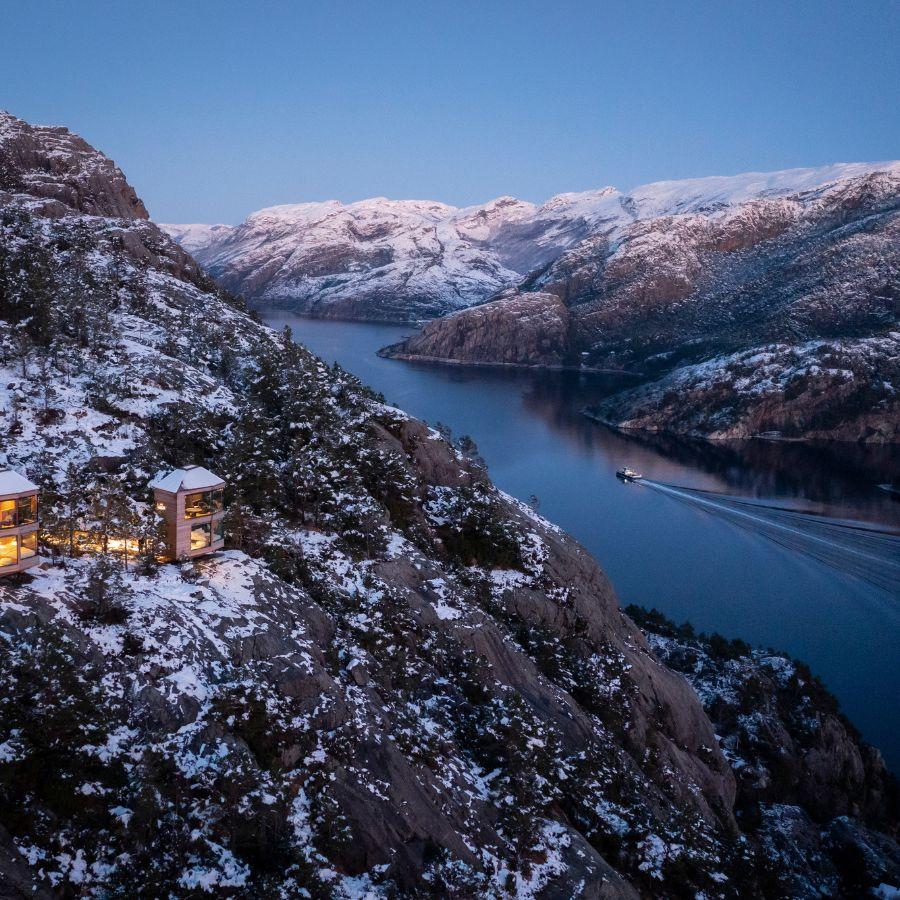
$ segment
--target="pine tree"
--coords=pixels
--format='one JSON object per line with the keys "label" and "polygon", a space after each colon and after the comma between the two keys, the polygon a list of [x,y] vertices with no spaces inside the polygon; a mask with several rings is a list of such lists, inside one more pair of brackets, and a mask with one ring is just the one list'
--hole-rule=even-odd
{"label": "pine tree", "polygon": [[126,602],[132,593],[124,578],[121,570],[110,555],[102,553],[92,561],[88,569],[83,588],[84,602],[82,606],[82,614],[87,618],[95,619],[110,624],[119,624],[127,618]]}
{"label": "pine tree", "polygon": [[274,441],[277,432],[273,420],[254,404],[246,403],[242,407],[237,421],[230,429],[226,437],[227,448],[223,458],[229,461],[227,476],[236,498],[259,510],[272,506],[274,498],[278,497],[280,485],[280,473],[277,459],[278,455]]}
{"label": "pine tree", "polygon": [[43,539],[57,552],[69,556],[75,556],[77,552],[77,533],[86,529],[85,520],[88,511],[87,490],[89,480],[78,466],[70,461],[61,480],[56,480],[56,464],[48,450],[38,457],[33,469],[34,479],[41,487],[40,500],[40,516]]}
{"label": "pine tree", "polygon": [[[87,493],[93,541],[99,548],[101,553],[106,554],[110,552],[110,541],[119,540],[127,542],[128,538],[133,538],[139,523],[137,514],[119,478],[110,476],[96,478],[87,488]],[[122,563],[127,565],[127,544]]]}
{"label": "pine tree", "polygon": [[159,559],[165,551],[166,527],[165,522],[156,510],[154,504],[146,504],[134,529],[134,535],[138,543],[138,571],[145,575],[153,575],[159,570]]}

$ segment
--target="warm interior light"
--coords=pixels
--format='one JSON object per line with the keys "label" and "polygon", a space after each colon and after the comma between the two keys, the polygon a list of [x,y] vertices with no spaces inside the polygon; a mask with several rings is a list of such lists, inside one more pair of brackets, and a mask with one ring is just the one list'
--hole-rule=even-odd
{"label": "warm interior light", "polygon": [[8,528],[15,527],[16,523],[16,502],[14,499],[0,500],[0,528]]}
{"label": "warm interior light", "polygon": [[190,535],[191,541],[191,549],[194,550],[202,549],[210,546],[212,529],[210,524],[199,524],[192,526]]}
{"label": "warm interior light", "polygon": [[17,564],[18,560],[18,538],[15,536],[0,537],[0,568]]}
{"label": "warm interior light", "polygon": [[222,489],[191,493],[185,496],[185,519],[192,519],[210,515],[223,509],[224,493]]}

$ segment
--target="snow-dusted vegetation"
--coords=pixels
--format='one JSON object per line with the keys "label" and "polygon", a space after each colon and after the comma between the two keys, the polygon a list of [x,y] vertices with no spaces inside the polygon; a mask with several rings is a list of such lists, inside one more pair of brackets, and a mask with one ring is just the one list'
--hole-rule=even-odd
{"label": "snow-dusted vegetation", "polygon": [[[113,163],[61,129],[34,129],[6,114],[0,117],[0,460],[41,485],[43,565],[0,581],[0,880],[12,897],[359,897],[374,896],[543,897],[732,896],[795,891],[801,869],[774,842],[789,840],[787,806],[818,824],[808,839],[830,884],[849,889],[897,878],[896,813],[879,754],[815,722],[831,698],[810,694],[807,733],[841,751],[813,762],[797,750],[796,769],[828,786],[816,803],[781,783],[748,801],[742,771],[770,766],[769,758],[737,727],[722,731],[727,698],[713,711],[681,675],[661,663],[587,553],[530,509],[493,488],[470,442],[457,443],[382,402],[355,379],[259,324],[149,221]],[[208,467],[226,480],[228,550],[196,561],[160,564],[161,529],[148,486],[156,471],[192,463]],[[759,689],[775,704],[781,681]],[[860,767],[847,774],[842,761],[855,753]]]}
{"label": "snow-dusted vegetation", "polygon": [[593,413],[624,428],[649,431],[670,430],[717,439],[746,438],[761,435],[774,439],[815,438],[894,442],[900,437],[900,332],[890,331],[882,336],[844,340],[817,340],[794,345],[779,342],[677,369],[660,380],[613,397]]}

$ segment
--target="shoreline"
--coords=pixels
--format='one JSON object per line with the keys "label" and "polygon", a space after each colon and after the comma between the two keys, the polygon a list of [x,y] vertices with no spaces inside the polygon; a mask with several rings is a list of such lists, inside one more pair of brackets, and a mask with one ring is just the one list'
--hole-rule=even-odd
{"label": "shoreline", "polygon": [[421,319],[413,321],[406,319],[378,318],[365,318],[346,315],[318,315],[310,311],[300,312],[292,309],[275,307],[268,303],[260,305],[250,299],[250,308],[263,318],[284,315],[289,315],[301,319],[306,319],[314,321],[327,321],[374,325],[384,325],[398,327],[405,327],[418,330],[434,319]]}
{"label": "shoreline", "polygon": [[539,364],[461,360],[423,355],[392,352],[394,347],[399,346],[395,344],[377,350],[377,354],[380,358],[442,366],[450,366],[487,369],[502,369],[526,371],[569,372],[596,375],[609,375],[638,381],[647,377],[642,373],[637,373],[624,370],[560,364]]}
{"label": "shoreline", "polygon": [[[737,436],[719,437],[693,431],[676,431],[671,429],[630,427],[602,417],[592,412],[590,407],[586,407],[581,410],[581,414],[592,421],[626,435],[665,435],[677,438],[703,441],[713,444],[732,442],[745,442],[752,441],[775,444],[795,444],[807,446],[851,445],[872,446],[873,444],[850,439],[810,437],[775,436],[765,432],[752,434],[741,437]],[[900,497],[900,489],[889,489],[882,485],[877,485],[880,489]],[[880,443],[875,446],[894,446],[890,443]]]}

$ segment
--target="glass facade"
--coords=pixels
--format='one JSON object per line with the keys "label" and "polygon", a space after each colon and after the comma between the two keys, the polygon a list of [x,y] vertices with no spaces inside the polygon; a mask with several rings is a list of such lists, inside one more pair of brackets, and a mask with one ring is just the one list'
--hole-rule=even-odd
{"label": "glass facade", "polygon": [[213,543],[219,542],[224,540],[224,524],[222,519],[218,519],[213,524]]}
{"label": "glass facade", "polygon": [[38,545],[37,531],[28,534],[19,536],[14,535],[0,536],[0,569],[16,565],[22,560],[28,559],[37,555]]}
{"label": "glass facade", "polygon": [[16,502],[13,498],[6,500],[0,500],[0,528],[11,528],[16,526]]}
{"label": "glass facade", "polygon": [[224,497],[224,490],[220,489],[192,493],[185,496],[185,519],[192,519],[210,515],[223,509]]}
{"label": "glass facade", "polygon": [[18,525],[34,524],[37,520],[37,495],[18,498],[17,505]]}
{"label": "glass facade", "polygon": [[18,562],[18,538],[15,536],[5,536],[0,538],[0,568],[16,565]]}
{"label": "glass facade", "polygon": [[212,529],[210,523],[205,523],[192,526],[190,534],[191,544],[191,550],[199,550],[210,546]]}
{"label": "glass facade", "polygon": [[20,554],[22,559],[30,558],[37,554],[37,532],[31,532],[30,534],[22,535],[20,539]]}
{"label": "glass facade", "polygon": [[8,499],[0,500],[0,529],[17,527],[23,525],[34,524],[37,520],[38,506],[36,494],[16,499]]}

